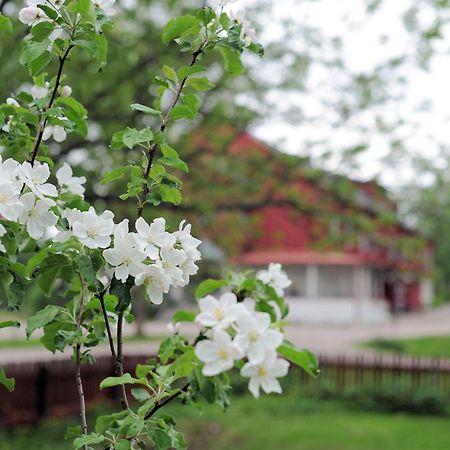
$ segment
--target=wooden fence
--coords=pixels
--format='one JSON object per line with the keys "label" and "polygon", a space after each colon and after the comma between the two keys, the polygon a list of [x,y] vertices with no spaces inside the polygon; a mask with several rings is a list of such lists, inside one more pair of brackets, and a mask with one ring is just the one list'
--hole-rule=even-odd
{"label": "wooden fence", "polygon": [[[303,372],[299,375],[300,381],[304,386],[323,385],[342,391],[348,389],[357,390],[367,388],[388,386],[394,389],[398,388],[415,390],[426,389],[450,398],[450,361],[400,357],[399,356],[351,357],[340,356],[334,357],[323,356],[319,358],[321,370],[318,380],[313,380]],[[0,427],[6,427],[33,424],[44,418],[78,414],[78,400],[74,377],[74,362],[57,360],[53,362],[12,364],[5,368],[7,375],[16,378],[16,390],[10,393],[0,386]],[[115,399],[119,393],[114,389],[99,390],[99,384],[104,378],[113,375],[111,358],[104,357],[98,359],[95,365],[82,366],[82,374],[86,399],[91,404]],[[135,357],[125,358],[125,371],[132,372],[136,364],[144,362],[146,357]]]}

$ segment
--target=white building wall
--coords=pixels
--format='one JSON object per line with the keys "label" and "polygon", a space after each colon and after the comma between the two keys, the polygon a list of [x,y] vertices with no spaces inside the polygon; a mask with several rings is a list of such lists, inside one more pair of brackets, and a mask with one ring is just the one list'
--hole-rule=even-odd
{"label": "white building wall", "polygon": [[[292,295],[287,295],[290,311],[288,319],[295,322],[320,323],[371,323],[385,321],[390,317],[387,302],[383,299],[373,298],[373,278],[375,274],[371,268],[365,267],[338,267],[334,271],[332,266],[306,266],[305,293],[301,296],[292,291]],[[286,267],[289,276],[293,279],[298,275],[304,274],[303,268]],[[324,286],[323,283],[331,283]],[[335,292],[335,296],[331,295]]]}

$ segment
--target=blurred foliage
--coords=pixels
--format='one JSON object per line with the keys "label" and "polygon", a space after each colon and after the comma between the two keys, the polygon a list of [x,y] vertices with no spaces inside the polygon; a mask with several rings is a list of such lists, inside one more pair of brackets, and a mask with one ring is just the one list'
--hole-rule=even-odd
{"label": "blurred foliage", "polygon": [[[206,121],[211,132],[208,137],[215,145],[216,153],[220,153],[232,137],[214,134],[218,124],[230,123],[238,132],[258,124],[285,121],[300,127],[323,120],[336,130],[367,113],[373,118],[372,125],[355,126],[359,131],[359,141],[345,148],[339,148],[342,172],[350,172],[370,148],[366,137],[374,133],[385,134],[392,142],[391,151],[386,160],[387,165],[409,157],[408,148],[394,135],[403,118],[387,119],[382,106],[400,101],[404,93],[405,69],[415,65],[426,71],[437,49],[436,44],[444,37],[443,29],[449,21],[449,2],[444,0],[410,1],[402,20],[411,40],[409,53],[381,61],[370,74],[348,68],[340,36],[327,36],[312,23],[299,23],[295,16],[283,15],[272,31],[260,25],[277,12],[275,2],[268,0],[247,2],[266,47],[266,56],[263,62],[256,56],[249,57],[250,71],[239,77],[226,80],[220,62],[210,55],[212,66],[209,74],[217,89],[204,93],[198,125]],[[181,209],[167,211],[167,216],[173,223],[183,215],[202,228],[206,235],[219,235],[218,244],[226,247],[229,253],[235,253],[248,232],[255,228],[259,218],[248,214],[251,210],[278,197],[281,191],[286,201],[295,204],[299,213],[319,215],[317,234],[328,237],[317,244],[322,247],[356,241],[361,233],[373,236],[385,245],[395,246],[396,253],[419,254],[424,243],[411,236],[392,243],[376,231],[395,223],[396,211],[391,208],[379,208],[375,214],[362,214],[350,204],[356,195],[354,185],[342,177],[330,176],[314,167],[314,160],[301,160],[287,156],[277,169],[271,168],[271,162],[249,151],[239,160],[225,152],[213,163],[201,152],[204,147],[194,146],[183,137],[184,126],[176,124],[169,132],[178,139],[180,155],[192,166],[192,177],[184,186],[185,203]],[[128,125],[146,124],[150,119],[140,112],[129,109],[129,103],[149,104],[155,93],[148,88],[161,63],[177,67],[187,62],[163,45],[159,38],[164,22],[174,14],[188,13],[205,2],[199,0],[120,0],[115,28],[110,37],[109,62],[102,74],[97,74],[82,56],[70,62],[64,83],[71,85],[75,94],[89,111],[89,145],[73,137],[61,144],[51,144],[52,154],[79,166],[77,173],[86,175],[88,180],[99,180],[98,172],[104,173],[131,158],[130,154],[107,149],[114,131]],[[0,98],[8,98],[27,78],[24,68],[19,66],[17,41],[26,31],[15,19],[13,37],[1,36]],[[345,215],[332,210],[333,217],[324,217],[324,207],[329,205],[330,198],[318,205],[285,181],[300,169],[310,177],[327,185],[328,192],[350,207]],[[446,292],[450,278],[450,244],[436,248],[438,286]],[[112,207],[107,186],[91,181],[88,190],[88,198]],[[450,220],[438,220],[434,225],[418,223],[433,241],[450,226]],[[387,0],[364,0],[366,20],[379,12]],[[18,0],[0,0],[0,7],[8,16],[15,17],[22,2]],[[320,89],[315,85],[318,72],[335,83],[333,96],[328,88]],[[427,217],[428,199],[421,196],[411,210]],[[321,154],[325,160],[336,155],[337,149],[327,147],[327,136],[320,136],[320,144],[329,149]],[[312,96],[320,105],[317,113],[308,109],[301,95]],[[119,217],[127,215],[127,203],[113,206]],[[336,221],[346,234],[327,232]],[[307,1],[297,8],[313,7],[321,2]],[[432,17],[426,24],[421,18],[425,11]],[[312,153],[315,143],[302,142]],[[285,102],[286,97],[296,98],[299,102]],[[150,219],[153,213],[150,209],[146,214]]]}

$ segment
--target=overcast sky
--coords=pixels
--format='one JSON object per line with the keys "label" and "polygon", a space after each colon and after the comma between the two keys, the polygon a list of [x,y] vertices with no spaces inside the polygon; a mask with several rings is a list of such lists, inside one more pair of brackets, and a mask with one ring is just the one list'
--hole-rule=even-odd
{"label": "overcast sky", "polygon": [[[362,178],[368,178],[380,174],[380,179],[386,186],[395,187],[417,177],[417,173],[406,160],[381,162],[389,152],[391,139],[396,136],[406,143],[408,152],[423,155],[437,160],[439,146],[450,142],[450,102],[448,85],[450,78],[450,62],[448,49],[450,40],[450,25],[443,27],[443,40],[436,40],[435,49],[439,55],[434,57],[428,72],[421,69],[412,61],[402,67],[397,74],[406,77],[407,84],[393,88],[392,97],[405,96],[404,100],[390,102],[379,109],[374,109],[360,114],[338,129],[331,127],[334,112],[323,105],[323,101],[342,94],[339,83],[329,71],[316,69],[312,77],[312,84],[308,93],[279,98],[280,103],[298,102],[316,118],[308,127],[301,123],[289,124],[283,120],[263,123],[253,129],[257,137],[274,144],[284,141],[283,150],[291,153],[318,156],[325,150],[344,148],[361,142],[361,125],[367,130],[364,136],[369,148],[362,156],[360,169],[352,174]],[[343,43],[341,53],[351,73],[372,73],[374,67],[391,58],[411,53],[415,45],[414,37],[406,31],[402,22],[402,16],[415,0],[385,0],[379,10],[371,16],[366,13],[363,0],[288,0],[274,1],[272,10],[267,12],[267,27],[261,36],[263,43],[279,37],[282,32],[282,21],[288,17],[295,18],[299,25],[306,24],[317,27],[329,38],[339,36]],[[378,113],[387,120],[401,118],[406,123],[387,136],[374,131],[374,121]],[[436,19],[435,12],[424,4],[418,17],[419,25],[425,28],[431,27]],[[239,0],[231,4],[232,9],[241,9],[260,0]],[[339,163],[335,157],[327,162],[328,168],[337,169]],[[324,142],[313,147],[304,144],[311,140]],[[426,183],[427,177],[423,176],[421,181]],[[330,51],[325,47],[324,52]],[[276,97],[277,93],[270,94]]]}

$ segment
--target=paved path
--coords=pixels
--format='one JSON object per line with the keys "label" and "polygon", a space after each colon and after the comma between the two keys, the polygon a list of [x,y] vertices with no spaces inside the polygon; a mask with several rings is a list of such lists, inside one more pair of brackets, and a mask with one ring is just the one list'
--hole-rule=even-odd
{"label": "paved path", "polygon": [[[338,355],[371,354],[373,351],[359,347],[362,342],[378,337],[393,338],[439,335],[450,335],[450,304],[439,308],[420,313],[414,313],[395,318],[385,324],[369,325],[362,325],[358,324],[345,326],[329,325],[301,325],[289,326],[286,330],[287,338],[300,347],[308,348],[316,354],[331,355]],[[53,354],[40,347],[29,347],[31,348],[0,349],[0,365],[16,362],[48,360],[55,358],[70,358],[70,352]],[[153,338],[146,342],[125,342],[125,354],[153,354],[157,349],[157,344]],[[151,336],[169,335],[166,322],[148,322],[144,328],[145,334]],[[187,323],[181,331],[188,336],[196,335],[196,326]],[[108,355],[109,351],[107,345],[100,345],[93,353],[98,356]],[[13,331],[10,337],[23,336],[23,329]],[[133,328],[129,327],[125,330],[128,335],[133,334]]]}

